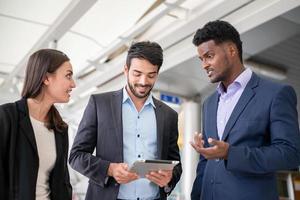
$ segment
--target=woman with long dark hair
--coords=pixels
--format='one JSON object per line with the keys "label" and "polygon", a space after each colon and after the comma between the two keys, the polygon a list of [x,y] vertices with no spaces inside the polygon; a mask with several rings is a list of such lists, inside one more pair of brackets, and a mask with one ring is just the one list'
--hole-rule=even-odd
{"label": "woman with long dark hair", "polygon": [[0,106],[0,200],[68,200],[72,198],[72,189],[70,183],[67,165],[68,145],[68,127],[53,104],[58,103],[65,103],[69,101],[70,93],[75,86],[75,83],[72,77],[73,73],[72,66],[67,56],[63,53],[59,51],[51,49],[42,49],[32,54],[29,59],[27,66],[23,90],[21,100],[11,103],[5,104]]}

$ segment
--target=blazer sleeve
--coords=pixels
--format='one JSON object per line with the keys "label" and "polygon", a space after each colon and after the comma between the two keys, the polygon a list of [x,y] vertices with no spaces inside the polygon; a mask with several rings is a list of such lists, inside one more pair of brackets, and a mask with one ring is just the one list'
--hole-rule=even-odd
{"label": "blazer sleeve", "polygon": [[296,110],[297,101],[296,94],[292,87],[288,86],[282,86],[274,97],[271,104],[270,113],[269,129],[270,135],[270,144],[267,146],[256,147],[242,146],[230,146],[228,154],[228,158],[225,164],[228,170],[250,173],[256,174],[260,174],[274,172],[278,170],[283,170],[294,169],[298,167],[300,163],[300,139],[297,109]]}
{"label": "blazer sleeve", "polygon": [[8,180],[6,168],[5,163],[7,163],[6,152],[7,147],[6,146],[7,142],[6,134],[8,131],[8,125],[6,120],[5,113],[3,109],[3,106],[0,106],[0,125],[1,129],[0,134],[0,199],[6,199],[8,198],[7,187],[6,187]]}
{"label": "blazer sleeve", "polygon": [[72,168],[79,172],[88,178],[95,183],[103,187],[106,183],[107,179],[107,172],[110,162],[97,157],[92,154],[96,146],[97,140],[97,114],[96,103],[94,97],[95,96],[91,96],[79,126],[78,131],[76,136],[70,153],[69,162]]}
{"label": "blazer sleeve", "polygon": [[12,158],[15,154],[16,137],[18,118],[18,114],[14,103],[8,103],[10,104],[0,105],[0,125],[1,129],[0,134],[0,199],[8,199],[13,197],[14,193],[14,188],[13,175],[14,173],[13,168],[15,159]]}
{"label": "blazer sleeve", "polygon": [[201,195],[202,186],[204,171],[206,164],[207,161],[201,154],[200,157],[197,167],[196,173],[196,177],[194,181],[191,193],[191,200],[199,200]]}
{"label": "blazer sleeve", "polygon": [[[202,185],[204,172],[206,166],[207,160],[205,157],[200,154],[200,158],[197,166],[196,173],[196,177],[194,181],[191,193],[191,200],[199,200],[201,196]],[[204,119],[205,114],[203,114],[203,118],[202,119],[203,123],[202,124],[203,128],[203,132],[202,133],[204,138],[203,138],[205,142],[204,146],[207,147],[209,146],[207,140],[207,138],[204,131],[205,129],[205,117]],[[205,108],[204,103],[203,108],[203,112]]]}
{"label": "blazer sleeve", "polygon": [[[178,143],[178,116],[176,112],[173,116],[174,117],[172,121],[171,128],[172,126],[171,130],[169,144],[169,151],[168,159],[171,160],[178,160],[180,161],[180,157]],[[166,193],[169,194],[170,194],[175,187],[177,183],[180,179],[182,172],[182,168],[181,163],[179,163],[179,164],[175,166],[173,171],[172,178],[169,184],[167,185],[172,189]]]}

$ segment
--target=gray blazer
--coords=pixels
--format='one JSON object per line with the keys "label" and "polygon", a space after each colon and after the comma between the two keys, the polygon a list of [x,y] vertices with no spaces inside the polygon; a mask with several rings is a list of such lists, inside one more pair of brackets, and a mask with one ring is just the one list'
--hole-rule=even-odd
{"label": "gray blazer", "polygon": [[[71,151],[69,161],[72,168],[89,178],[89,184],[86,199],[92,200],[101,198],[103,200],[113,200],[117,199],[119,188],[119,184],[111,177],[107,177],[107,172],[110,162],[116,163],[123,162],[123,139],[122,116],[122,104],[123,94],[122,89],[117,91],[94,95],[91,96],[78,129]],[[159,159],[174,160],[180,160],[179,149],[177,144],[178,134],[178,125],[177,127],[178,118],[177,113],[165,104],[153,98],[156,107],[155,111],[157,123],[158,153]],[[174,168],[173,177],[170,183],[172,190],[180,178],[182,172],[181,163]],[[165,199],[169,193],[165,193],[164,189],[160,187],[160,199]],[[96,147],[96,156],[92,154]]]}

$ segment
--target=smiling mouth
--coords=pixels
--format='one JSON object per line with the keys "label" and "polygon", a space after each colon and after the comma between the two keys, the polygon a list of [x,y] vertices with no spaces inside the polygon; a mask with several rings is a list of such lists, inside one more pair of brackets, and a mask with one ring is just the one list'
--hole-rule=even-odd
{"label": "smiling mouth", "polygon": [[146,92],[148,88],[149,87],[138,87],[139,91],[142,92]]}

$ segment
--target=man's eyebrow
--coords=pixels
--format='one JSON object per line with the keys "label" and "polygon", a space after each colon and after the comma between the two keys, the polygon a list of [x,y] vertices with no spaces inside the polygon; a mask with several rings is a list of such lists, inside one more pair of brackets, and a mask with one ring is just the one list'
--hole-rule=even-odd
{"label": "man's eyebrow", "polygon": [[73,76],[73,71],[68,69],[67,72],[71,73]]}
{"label": "man's eyebrow", "polygon": [[143,73],[141,71],[135,69],[133,70],[134,72]]}
{"label": "man's eyebrow", "polygon": [[[158,71],[155,71],[147,73],[148,74],[156,74],[157,72]],[[138,70],[133,70],[135,72],[142,73],[144,73]]]}

